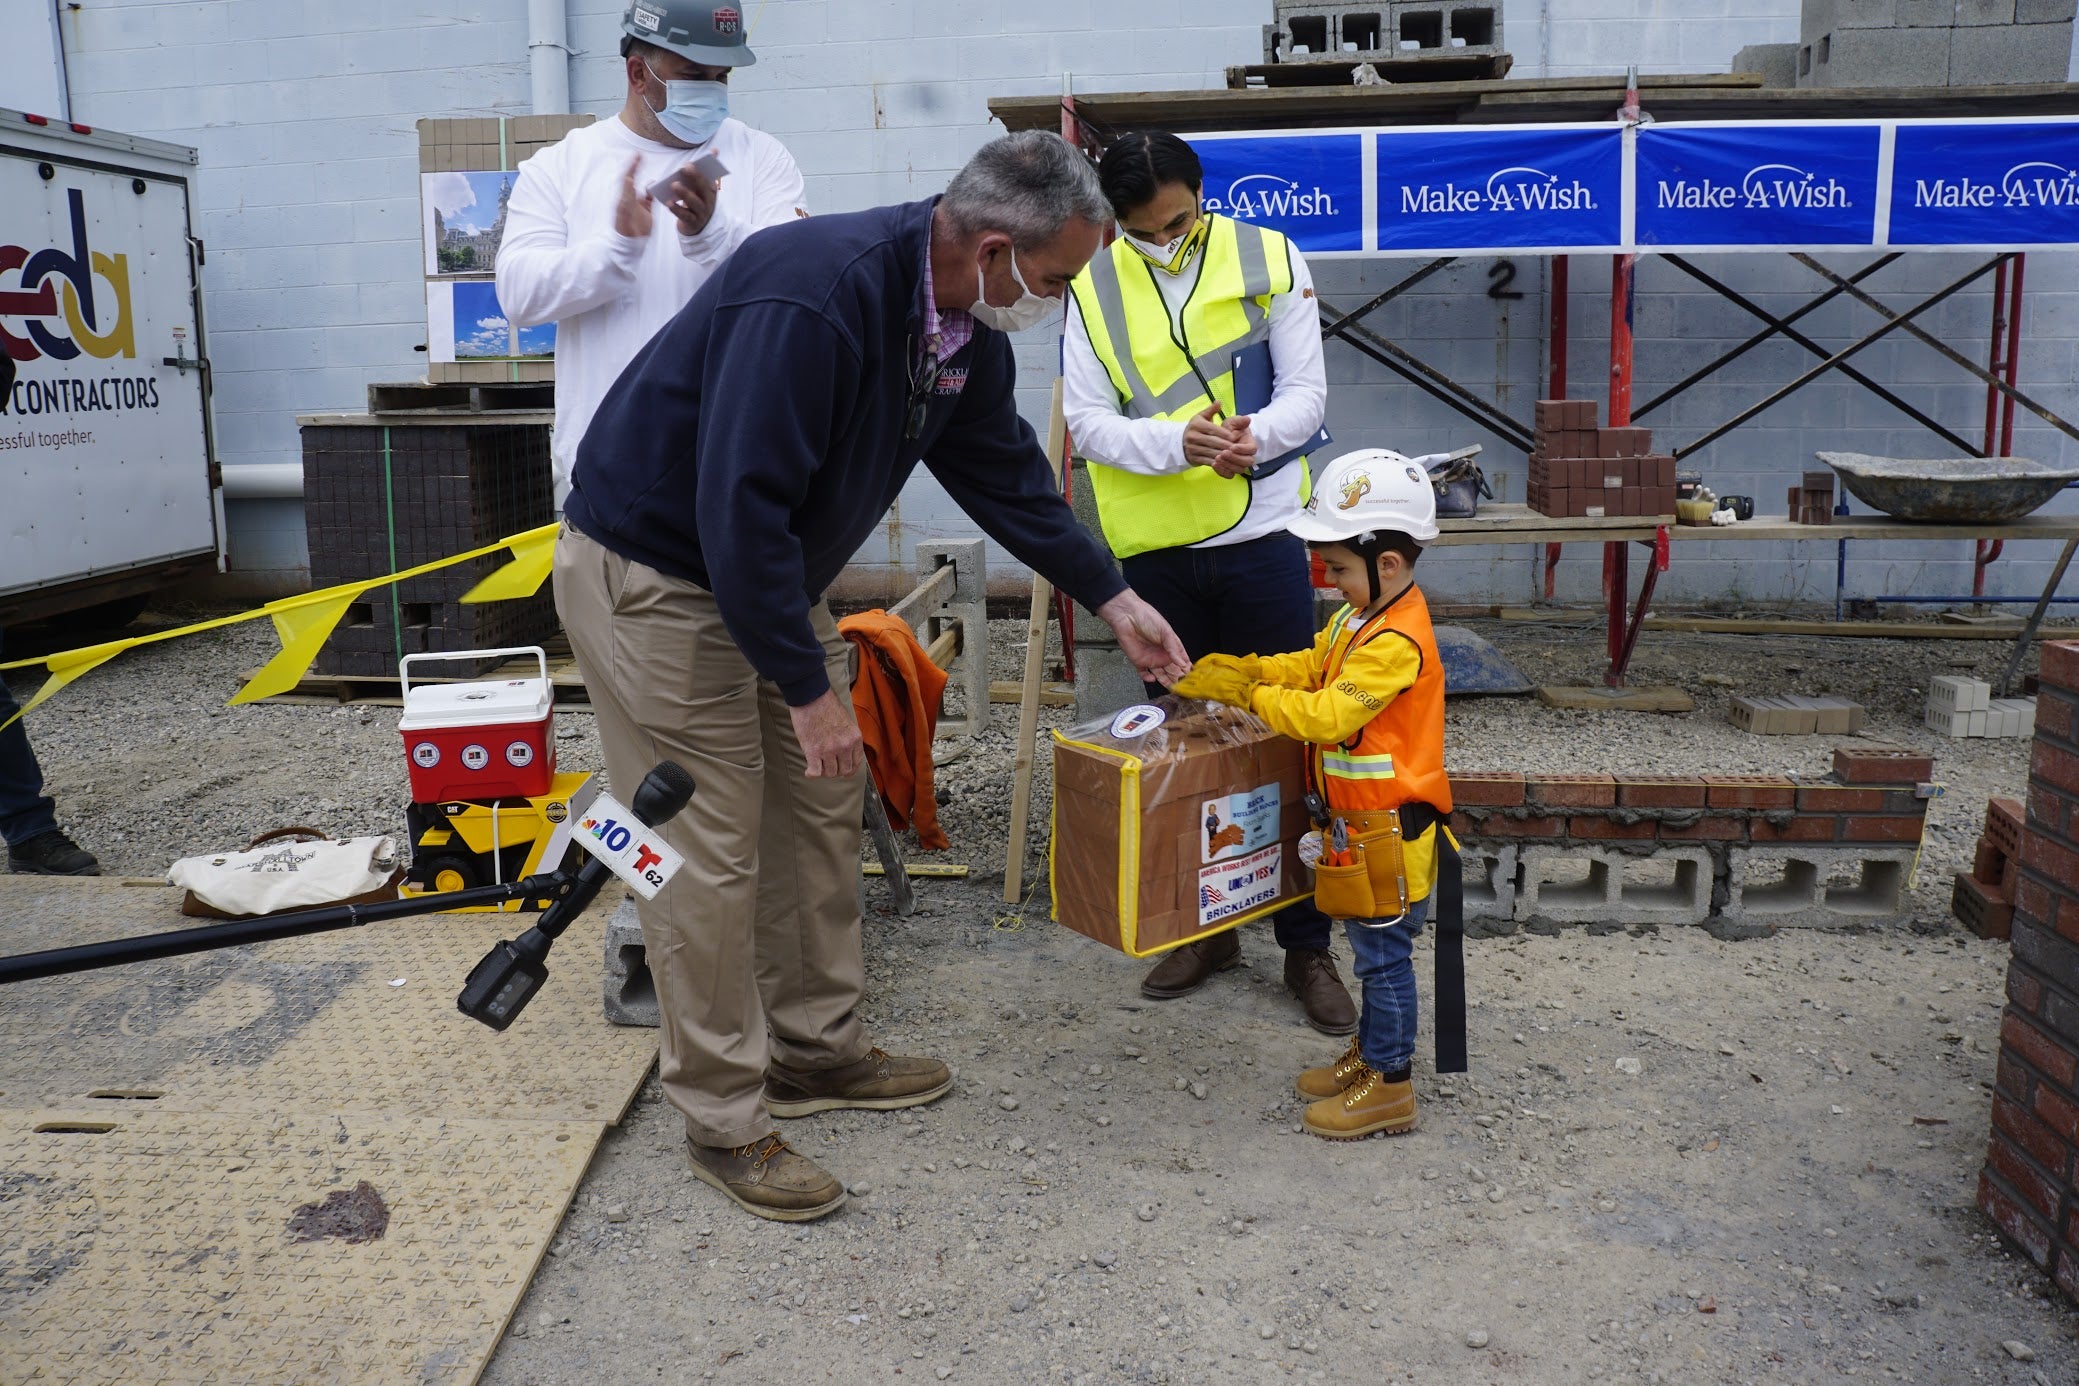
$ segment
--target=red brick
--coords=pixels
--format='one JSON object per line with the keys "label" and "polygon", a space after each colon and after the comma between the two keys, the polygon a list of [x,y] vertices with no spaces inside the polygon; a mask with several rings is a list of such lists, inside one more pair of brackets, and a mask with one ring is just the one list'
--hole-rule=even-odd
{"label": "red brick", "polygon": [[1977,843],[1972,870],[1969,874],[1980,883],[1991,889],[1997,888],[2004,873],[2008,855],[1988,838],[1982,836]]}
{"label": "red brick", "polygon": [[2041,668],[2040,679],[2042,683],[2079,694],[2079,641],[2046,642],[2041,648]]}
{"label": "red brick", "polygon": [[[2049,1231],[2039,1222],[2002,1186],[1988,1162],[1988,1168],[1981,1172],[1977,1203],[2008,1241],[2040,1266],[2048,1264],[2052,1243]],[[1997,1145],[2000,1138],[1994,1137],[1993,1143]]]}
{"label": "red brick", "polygon": [[1519,807],[1525,802],[1525,783],[1522,774],[1499,772],[1474,772],[1450,776],[1450,787],[1454,805],[1461,807]]}
{"label": "red brick", "polygon": [[2037,740],[2034,745],[2030,765],[2030,780],[2045,782],[2064,792],[2079,794],[2079,755],[2044,740]]}
{"label": "red brick", "polygon": [[1496,813],[1487,819],[1482,832],[1487,837],[1528,837],[1555,838],[1563,835],[1565,824],[1561,818],[1549,816],[1516,818]]}
{"label": "red brick", "polygon": [[2079,739],[2079,698],[2046,689],[2038,695],[2034,727],[2038,737],[2048,737],[2069,742]]}
{"label": "red brick", "polygon": [[2052,917],[2056,909],[2056,899],[2045,884],[2037,879],[2024,875],[2018,879],[2015,891],[2015,902],[2017,913],[2044,927],[2051,927]]}
{"label": "red brick", "polygon": [[1611,776],[1526,776],[1527,799],[1531,804],[1556,807],[1610,807],[1616,804],[1616,784]]}
{"label": "red brick", "polygon": [[2048,878],[2055,889],[2064,894],[2079,892],[2079,853],[2032,827],[2024,836],[2020,858],[2023,867],[2040,873]]}
{"label": "red brick", "polygon": [[1794,807],[1796,800],[1796,787],[1786,777],[1767,775],[1740,775],[1736,776],[1704,776],[1708,804],[1715,808],[1773,809]]}
{"label": "red brick", "polygon": [[2047,1127],[2067,1143],[2079,1146],[2079,1106],[2048,1085],[2038,1084],[2034,1100],[2034,1111]]}
{"label": "red brick", "polygon": [[[2079,1249],[2068,1243],[2058,1255],[2054,1275],[2055,1282],[2070,1301],[2079,1303]],[[2075,1214],[2074,1223],[2079,1225],[2079,1214]]]}
{"label": "red brick", "polygon": [[2039,1072],[2066,1089],[2072,1088],[2075,1070],[2079,1065],[2072,1054],[2056,1041],[2010,1010],[2003,1019],[2001,1030],[2002,1046],[2012,1050]]}
{"label": "red brick", "polygon": [[1932,780],[1933,757],[1902,748],[1857,747],[1835,749],[1833,758],[1835,778],[1849,785],[1911,785]]}
{"label": "red brick", "polygon": [[1708,814],[1693,825],[1679,826],[1663,822],[1660,826],[1660,840],[1670,842],[1719,841],[1744,841],[1747,837],[1747,823],[1740,818]]}
{"label": "red brick", "polygon": [[1903,817],[1879,817],[1851,816],[1843,818],[1840,841],[1848,842],[1916,843],[1920,840],[1924,824],[1922,819]]}
{"label": "red brick", "polygon": [[2017,966],[2010,964],[2007,974],[2007,995],[2011,1003],[2025,1012],[2034,1013],[2039,1008],[2042,992],[2042,985],[2040,981]]}
{"label": "red brick", "polygon": [[1623,806],[1657,808],[1703,808],[1706,804],[1706,789],[1702,780],[1695,777],[1673,776],[1631,776],[1617,781],[1617,803]]}
{"label": "red brick", "polygon": [[1658,823],[1650,819],[1633,823],[1623,823],[1613,818],[1593,815],[1574,815],[1568,821],[1568,832],[1574,838],[1586,840],[1652,840],[1657,837]]}
{"label": "red brick", "polygon": [[2071,815],[2073,801],[2058,793],[2046,784],[2032,783],[2029,790],[2026,820],[2027,824],[2055,837],[2070,841],[2075,831],[2079,831],[2079,820],[2074,820]]}
{"label": "red brick", "polygon": [[2003,1132],[1995,1130],[1988,1145],[1987,1165],[2026,1206],[2044,1220],[2055,1221],[2063,1198],[2062,1171],[2054,1178],[2035,1167],[2017,1145]]}
{"label": "red brick", "polygon": [[1455,812],[1450,816],[1449,824],[1451,832],[1462,841],[1484,835],[1486,830],[1484,824],[1466,813]]}
{"label": "red brick", "polygon": [[1796,805],[1801,812],[1841,813],[1848,812],[1882,812],[1886,806],[1885,790],[1822,784],[1799,783]]}
{"label": "red brick", "polygon": [[1764,818],[1756,818],[1750,822],[1751,839],[1755,842],[1834,842],[1839,822],[1833,814],[1800,814],[1781,827]]}
{"label": "red brick", "polygon": [[1984,837],[2006,856],[2018,853],[2021,836],[2026,826],[2026,814],[2022,804],[2017,800],[2005,797],[1994,797],[1988,800]]}
{"label": "red brick", "polygon": [[1974,936],[1990,940],[2006,940],[2012,935],[2013,906],[2001,900],[1971,875],[1960,873],[1955,877],[1951,905],[1953,914]]}
{"label": "red brick", "polygon": [[2002,1049],[1997,1061],[1995,1084],[1997,1090],[2006,1093],[2019,1101],[2027,1101],[2031,1086],[2035,1081],[2033,1074],[2009,1051]]}
{"label": "red brick", "polygon": [[2070,1144],[2018,1104],[2003,1095],[1995,1094],[1991,1123],[2056,1180],[2067,1182],[2071,1151]]}

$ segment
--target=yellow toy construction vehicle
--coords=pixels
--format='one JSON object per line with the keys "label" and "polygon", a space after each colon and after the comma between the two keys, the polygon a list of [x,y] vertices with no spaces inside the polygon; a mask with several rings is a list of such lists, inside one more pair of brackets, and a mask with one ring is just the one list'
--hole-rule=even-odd
{"label": "yellow toy construction vehicle", "polygon": [[[586,772],[556,773],[548,794],[533,797],[407,804],[407,822],[414,859],[401,890],[404,896],[436,894],[518,879],[536,871],[555,869],[571,840],[572,802],[591,778]],[[500,909],[517,912],[523,903],[515,900],[502,906],[467,907],[479,912]]]}

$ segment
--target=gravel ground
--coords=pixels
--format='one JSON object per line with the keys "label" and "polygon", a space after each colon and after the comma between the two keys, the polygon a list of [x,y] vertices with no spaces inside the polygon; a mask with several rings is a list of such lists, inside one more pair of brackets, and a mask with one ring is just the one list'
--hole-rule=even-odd
{"label": "gravel ground", "polygon": [[[868,1013],[884,1046],[939,1053],[960,1067],[954,1095],[916,1113],[834,1113],[787,1125],[788,1136],[852,1183],[847,1212],[807,1228],[758,1223],[687,1174],[676,1119],[650,1086],[604,1147],[486,1379],[495,1383],[783,1379],[1047,1382],[1804,1382],[1847,1376],[1910,1382],[2066,1383],[2079,1379],[2079,1318],[2032,1268],[2003,1250],[1970,1205],[1987,1126],[2006,949],[1964,936],[1947,918],[1948,874],[1967,864],[1988,796],[2023,790],[2026,742],[1946,742],[1917,723],[1929,675],[1997,669],[1999,644],[1645,635],[1633,681],[1685,686],[1700,704],[1689,716],[1554,712],[1522,698],[1451,705],[1450,765],[1552,772],[1825,770],[1831,739],[1746,737],[1723,721],[1732,691],[1845,693],[1869,705],[1871,737],[1932,749],[1943,782],[1906,924],[1727,944],[1694,930],[1478,940],[1469,947],[1474,1072],[1441,1082],[1417,1060],[1424,1128],[1401,1140],[1332,1145],[1298,1133],[1292,1074],[1338,1049],[1300,1024],[1265,930],[1248,931],[1248,965],[1185,1002],[1147,1003],[1134,986],[1143,967],[1046,922],[1043,895],[1014,910],[999,903],[1014,709],[997,708],[989,735],[941,771],[942,815],[968,881],[919,881],[920,913],[896,920],[870,884]],[[77,685],[30,722],[66,822],[115,874],[158,874],[170,859],[295,821],[343,832],[400,831],[404,773],[391,708],[221,707],[238,676],[272,652],[266,633],[248,628],[136,652]],[[1535,681],[1592,683],[1600,669],[1600,627],[1478,623]],[[598,765],[588,717],[561,717],[559,755],[574,769]],[[1016,677],[1023,622],[995,623],[996,677]]]}

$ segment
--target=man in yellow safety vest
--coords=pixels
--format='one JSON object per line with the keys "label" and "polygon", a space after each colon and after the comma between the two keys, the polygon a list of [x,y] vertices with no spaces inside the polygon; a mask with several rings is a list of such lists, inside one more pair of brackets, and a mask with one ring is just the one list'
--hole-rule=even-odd
{"label": "man in yellow safety vest", "polygon": [[[1309,495],[1309,470],[1302,450],[1319,434],[1327,402],[1318,311],[1308,267],[1286,236],[1201,209],[1203,169],[1190,144],[1168,133],[1130,132],[1113,142],[1100,161],[1100,178],[1123,234],[1073,281],[1064,352],[1065,415],[1078,455],[1086,459],[1100,522],[1130,584],[1171,623],[1191,656],[1286,653],[1310,647],[1316,626],[1307,555],[1288,528]],[[1275,915],[1275,935],[1286,952],[1285,979],[1313,1027],[1334,1035],[1353,1031],[1357,1013],[1330,953],[1327,918],[1307,902]],[[1185,995],[1242,960],[1238,937],[1231,931],[1171,952],[1142,982],[1143,994],[1160,999]]]}

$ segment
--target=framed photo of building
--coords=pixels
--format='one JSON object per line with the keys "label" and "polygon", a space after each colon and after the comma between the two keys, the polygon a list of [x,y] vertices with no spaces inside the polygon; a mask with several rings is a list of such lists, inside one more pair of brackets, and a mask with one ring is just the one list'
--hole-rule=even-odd
{"label": "framed photo of building", "polygon": [[487,275],[495,272],[497,251],[505,228],[507,206],[516,172],[479,171],[475,172],[434,172],[421,174],[426,272],[429,276],[464,275]]}

